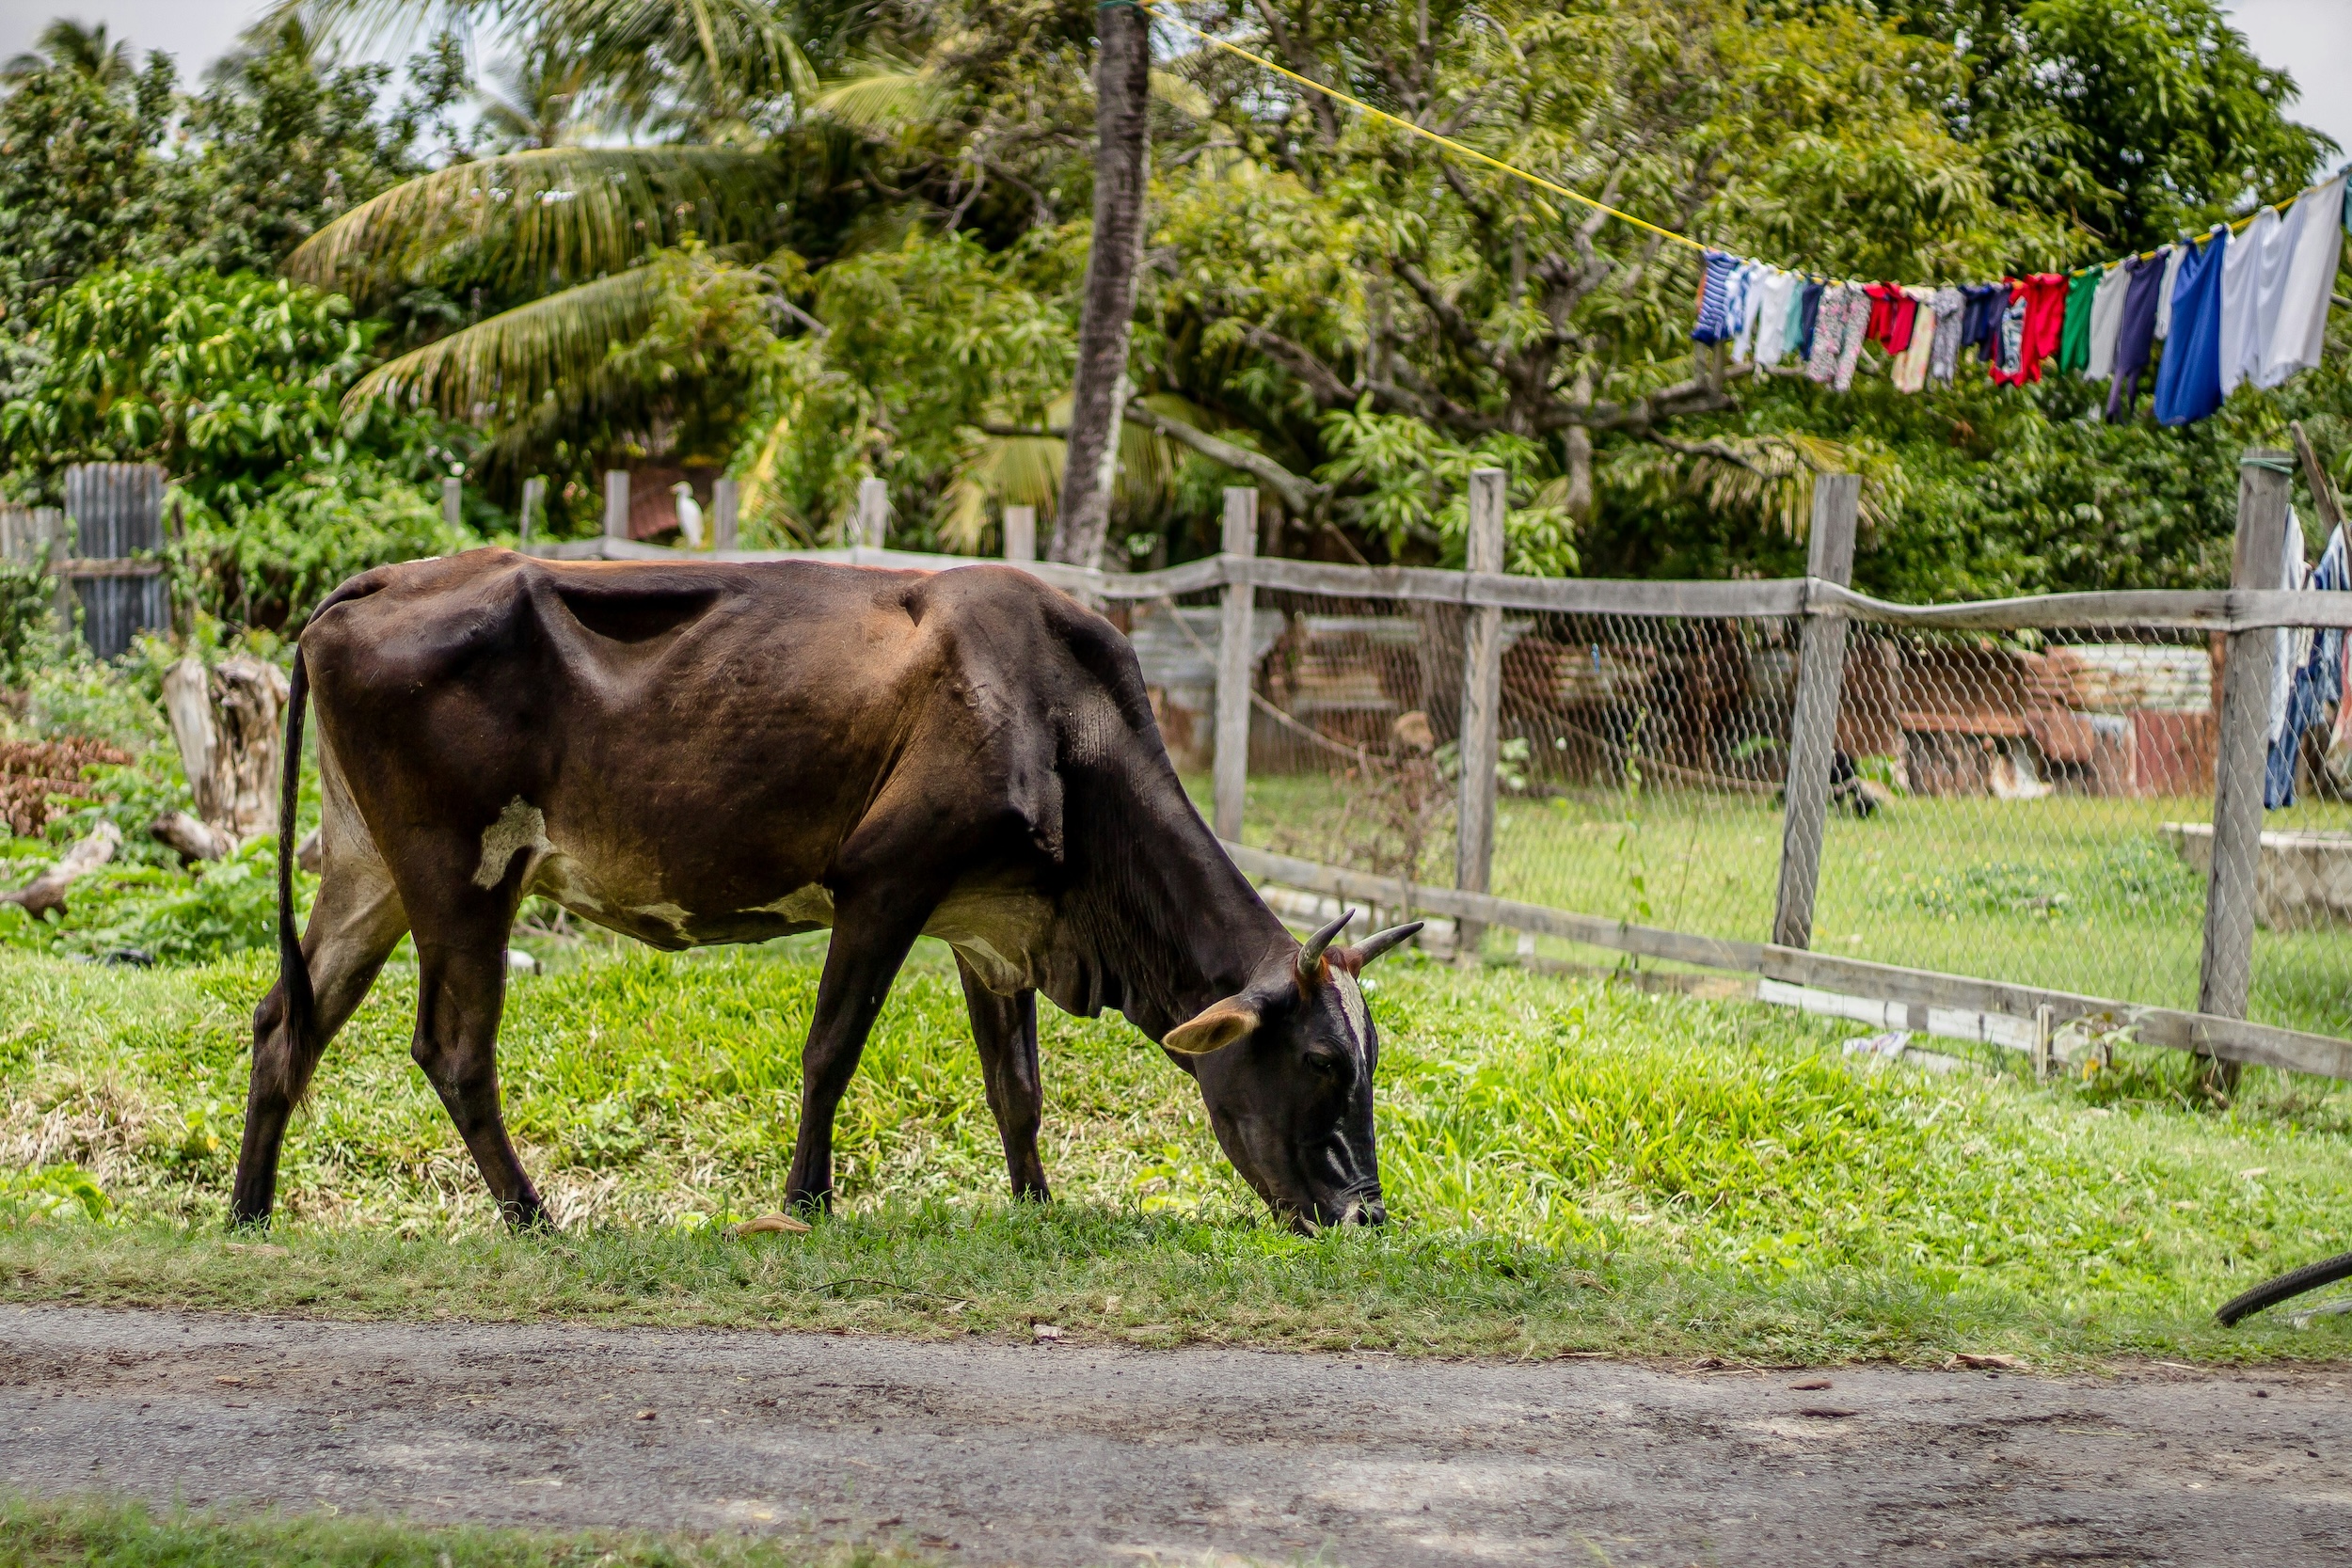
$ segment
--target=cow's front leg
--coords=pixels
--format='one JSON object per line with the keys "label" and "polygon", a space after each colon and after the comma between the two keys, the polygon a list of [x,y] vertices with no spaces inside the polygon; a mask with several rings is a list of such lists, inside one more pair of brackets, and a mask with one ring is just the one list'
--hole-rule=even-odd
{"label": "cow's front leg", "polygon": [[420,989],[418,1022],[412,1053],[446,1107],[505,1218],[518,1227],[545,1223],[542,1201],[520,1165],[503,1122],[496,1064],[496,1043],[506,977],[503,928],[493,938],[431,939],[419,932]]}
{"label": "cow's front leg", "polygon": [[832,1136],[835,1115],[888,990],[930,912],[930,905],[882,907],[864,901],[836,904],[836,916],[803,1053],[801,1105],[794,1154],[787,1180],[787,1201],[789,1207],[830,1210],[833,1196]]}
{"label": "cow's front leg", "polygon": [[1035,991],[1026,990],[1008,998],[988,990],[959,954],[959,970],[990,1106],[1000,1132],[1010,1182],[1016,1197],[1042,1202],[1050,1197],[1038,1147],[1043,1103],[1039,1065]]}

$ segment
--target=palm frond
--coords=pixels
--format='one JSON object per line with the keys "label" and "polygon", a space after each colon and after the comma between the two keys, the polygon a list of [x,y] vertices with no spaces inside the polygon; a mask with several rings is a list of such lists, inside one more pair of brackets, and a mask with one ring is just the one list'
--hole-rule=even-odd
{"label": "palm frond", "polygon": [[813,101],[816,107],[851,128],[871,136],[887,137],[935,118],[951,100],[938,77],[927,68],[878,64],[862,74],[834,82],[823,89]]}
{"label": "palm frond", "polygon": [[771,161],[753,150],[710,147],[608,149],[564,147],[511,152],[449,166],[393,187],[335,219],[287,258],[285,270],[298,279],[363,295],[425,274],[437,263],[466,253],[495,255],[494,274],[509,279],[577,279],[614,271],[689,231],[720,242],[766,220],[775,171]]}
{"label": "palm frond", "polygon": [[641,267],[543,297],[421,347],[373,371],[354,387],[344,402],[353,410],[378,397],[436,407],[447,415],[484,423],[511,421],[550,399],[560,401],[593,384],[613,345],[633,340],[653,318],[663,283],[656,268]]}

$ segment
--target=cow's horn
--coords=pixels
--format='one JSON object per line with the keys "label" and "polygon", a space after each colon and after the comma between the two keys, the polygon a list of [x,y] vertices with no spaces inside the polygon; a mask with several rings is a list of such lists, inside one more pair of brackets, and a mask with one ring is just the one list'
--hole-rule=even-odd
{"label": "cow's horn", "polygon": [[1355,918],[1356,911],[1351,909],[1344,911],[1336,919],[1311,935],[1302,946],[1296,959],[1296,973],[1301,982],[1311,985],[1318,977],[1322,959],[1327,949]]}
{"label": "cow's horn", "polygon": [[1386,929],[1369,936],[1355,948],[1360,963],[1369,963],[1391,949],[1409,940],[1422,930],[1425,923],[1422,921],[1416,921]]}

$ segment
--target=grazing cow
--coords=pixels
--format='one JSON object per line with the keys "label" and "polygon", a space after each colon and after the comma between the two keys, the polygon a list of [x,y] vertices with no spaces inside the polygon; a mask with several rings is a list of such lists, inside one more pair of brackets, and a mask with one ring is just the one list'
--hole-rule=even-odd
{"label": "grazing cow", "polygon": [[[495,1062],[510,927],[523,897],[542,894],[586,919],[666,950],[833,928],[807,1039],[789,1201],[830,1203],[834,1117],[888,989],[919,933],[952,946],[1015,1192],[1042,1200],[1035,993],[1080,1016],[1116,1007],[1196,1077],[1223,1150],[1275,1212],[1298,1227],[1383,1221],[1371,1106],[1378,1041],[1356,978],[1363,964],[1412,934],[1411,925],[1333,947],[1346,916],[1301,946],[1232,863],[1185,796],[1160,740],[1134,653],[1109,623],[1019,570],[984,565],[934,574],[811,563],[561,564],[486,550],[368,571],[328,596],[296,648],[280,819],[279,980],[257,1009],[248,1111],[230,1211],[239,1223],[267,1220],[289,1112],[403,933],[413,933],[421,975],[413,1050],[510,1221],[543,1217],[503,1127]],[[290,869],[305,692],[315,693],[324,804],[322,880],[306,932],[295,940]]]}

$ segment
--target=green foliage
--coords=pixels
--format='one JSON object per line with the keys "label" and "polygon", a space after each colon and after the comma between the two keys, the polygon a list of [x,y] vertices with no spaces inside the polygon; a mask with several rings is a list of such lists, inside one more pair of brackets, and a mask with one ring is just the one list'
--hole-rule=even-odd
{"label": "green foliage", "polygon": [[111,865],[74,883],[63,918],[34,919],[16,905],[0,905],[0,945],[58,955],[101,958],[135,953],[146,960],[170,964],[200,962],[253,949],[274,949],[276,939],[276,839],[263,834],[222,861],[201,863],[191,873],[157,865]]}
{"label": "green foliage", "polygon": [[23,688],[35,666],[55,655],[57,641],[55,612],[56,583],[36,564],[0,561],[0,688]]}
{"label": "green foliage", "polygon": [[287,464],[338,460],[360,443],[392,438],[389,412],[346,421],[340,398],[371,361],[371,345],[382,324],[354,320],[348,301],[301,286],[249,275],[105,266],[74,282],[45,314],[39,341],[44,361],[29,388],[0,409],[0,449],[10,467],[53,489],[67,464],[89,461],[158,461],[208,505],[248,500]]}
{"label": "green foliage", "polygon": [[108,80],[78,69],[38,67],[18,74],[0,103],[0,334],[21,339],[56,292],[107,262],[167,255],[178,242],[163,169],[152,152],[170,116],[174,74],[167,57],[155,55],[136,78]]}
{"label": "green foliage", "polygon": [[92,1177],[78,1165],[68,1163],[13,1171],[0,1170],[0,1228],[63,1220],[103,1221],[111,1207],[110,1199]]}
{"label": "green foliage", "polygon": [[188,103],[183,123],[189,145],[176,168],[191,243],[183,260],[223,274],[247,270],[268,273],[329,220],[423,168],[416,154],[415,105],[387,119],[377,109],[392,72],[386,64],[337,64],[295,11],[287,11],[215,70],[205,91]]}
{"label": "green foliage", "polygon": [[2334,147],[2326,136],[2286,119],[2280,109],[2296,90],[2289,75],[2257,62],[2217,0],[1883,0],[1873,8],[1897,18],[1895,25],[1956,49],[1960,71],[1944,109],[1951,128],[1981,156],[2004,205],[2065,215],[2106,253],[2149,247],[2242,210],[2247,192],[2272,202],[2301,188]]}
{"label": "green foliage", "polygon": [[190,510],[187,535],[177,550],[187,588],[198,609],[232,625],[288,631],[298,628],[318,602],[349,578],[379,564],[456,552],[481,543],[468,529],[451,529],[428,493],[378,460],[354,456],[337,464],[296,467],[249,502],[235,498]]}

